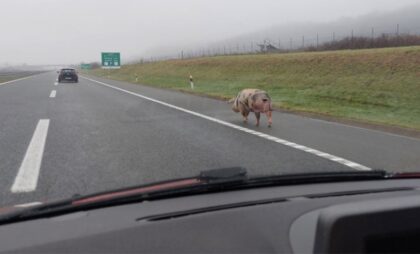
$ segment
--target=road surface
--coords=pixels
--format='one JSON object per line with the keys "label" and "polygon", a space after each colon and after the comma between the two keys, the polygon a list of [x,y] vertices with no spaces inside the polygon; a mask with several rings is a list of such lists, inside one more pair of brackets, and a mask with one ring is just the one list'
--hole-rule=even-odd
{"label": "road surface", "polygon": [[52,200],[69,197],[75,194],[85,194],[170,179],[196,175],[202,170],[225,167],[240,166],[247,168],[250,175],[283,174],[309,172],[384,169],[392,171],[420,171],[420,140],[379,131],[360,128],[278,112],[273,113],[273,127],[268,129],[263,115],[261,127],[254,127],[252,116],[248,125],[243,124],[239,114],[234,114],[226,102],[176,92],[92,77],[80,77],[79,83],[56,83],[56,73],[48,72],[0,85],[0,207],[28,202]]}

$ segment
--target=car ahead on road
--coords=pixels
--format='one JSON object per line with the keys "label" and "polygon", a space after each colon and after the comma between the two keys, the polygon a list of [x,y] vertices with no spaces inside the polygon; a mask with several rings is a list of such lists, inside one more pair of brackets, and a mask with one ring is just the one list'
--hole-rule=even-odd
{"label": "car ahead on road", "polygon": [[76,70],[72,68],[64,68],[57,72],[59,73],[58,77],[58,82],[68,81],[72,81],[77,83],[78,81],[78,75]]}
{"label": "car ahead on road", "polygon": [[224,168],[200,172],[198,176],[162,182],[85,196],[74,196],[68,199],[44,204],[29,204],[0,209],[0,252],[28,253],[318,253],[420,253],[420,173],[392,174],[381,170],[308,173],[304,174],[249,177],[245,168]]}

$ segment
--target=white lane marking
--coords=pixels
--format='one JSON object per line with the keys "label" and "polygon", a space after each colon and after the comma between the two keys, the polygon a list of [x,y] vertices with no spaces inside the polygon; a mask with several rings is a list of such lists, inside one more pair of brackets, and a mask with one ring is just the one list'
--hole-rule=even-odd
{"label": "white lane marking", "polygon": [[123,92],[130,94],[137,97],[157,103],[195,116],[238,130],[260,137],[264,139],[268,140],[306,152],[326,159],[334,162],[339,163],[357,170],[362,170],[367,171],[372,169],[368,167],[352,161],[333,155],[324,152],[302,145],[297,144],[286,140],[282,139],[260,132],[249,129],[215,118],[202,114],[180,107],[161,101],[145,96],[136,93],[120,88],[116,87],[106,83],[85,77],[81,76],[83,78],[107,87]]}
{"label": "white lane marking", "polygon": [[56,90],[52,90],[49,97],[51,98],[55,98],[56,96]]}
{"label": "white lane marking", "polygon": [[44,149],[48,131],[50,120],[48,119],[41,119],[38,123],[35,130],[20,167],[17,175],[11,189],[12,193],[29,192],[33,191],[36,189],[42,160]]}
{"label": "white lane marking", "polygon": [[58,84],[58,82],[55,82],[54,85],[57,86]]}
{"label": "white lane marking", "polygon": [[[27,79],[33,76],[34,76],[36,75],[31,75],[26,77],[25,77],[12,80],[1,83],[0,84],[1,85],[3,85],[19,81]],[[37,75],[39,74],[35,74]]]}

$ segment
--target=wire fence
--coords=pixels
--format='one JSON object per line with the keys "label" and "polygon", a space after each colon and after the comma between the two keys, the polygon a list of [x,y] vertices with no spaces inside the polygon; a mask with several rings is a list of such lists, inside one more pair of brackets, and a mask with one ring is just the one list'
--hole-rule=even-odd
{"label": "wire fence", "polygon": [[293,36],[289,37],[279,36],[276,38],[268,36],[248,41],[228,43],[220,43],[205,47],[199,47],[190,50],[184,49],[180,49],[177,53],[164,56],[146,57],[140,59],[140,63],[143,63],[175,59],[188,59],[204,57],[253,54],[282,53],[304,51],[314,51],[344,49],[374,48],[416,45],[420,45],[420,26],[408,29],[400,26],[398,23],[393,28],[387,27],[366,27],[362,29],[350,29],[346,31],[333,31],[329,33],[320,33],[316,32],[299,36]]}

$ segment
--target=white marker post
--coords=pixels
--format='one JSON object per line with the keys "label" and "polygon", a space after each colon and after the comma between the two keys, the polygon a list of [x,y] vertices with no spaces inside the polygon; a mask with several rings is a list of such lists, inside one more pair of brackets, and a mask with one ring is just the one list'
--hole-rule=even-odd
{"label": "white marker post", "polygon": [[193,77],[190,73],[190,77],[189,75],[191,89],[194,89],[194,86]]}
{"label": "white marker post", "polygon": [[138,82],[138,77],[137,72],[135,76],[135,81]]}

